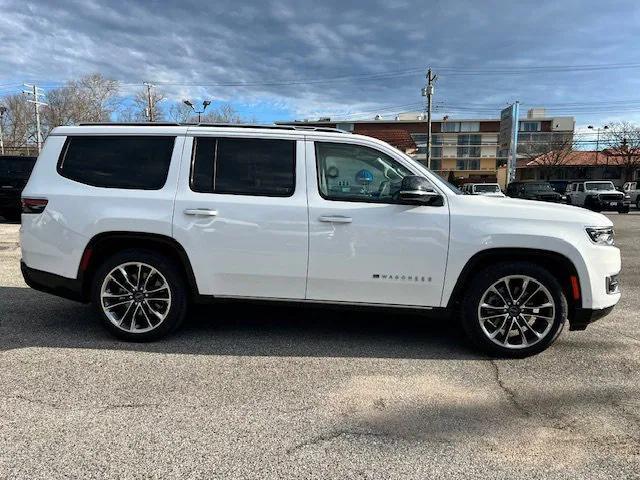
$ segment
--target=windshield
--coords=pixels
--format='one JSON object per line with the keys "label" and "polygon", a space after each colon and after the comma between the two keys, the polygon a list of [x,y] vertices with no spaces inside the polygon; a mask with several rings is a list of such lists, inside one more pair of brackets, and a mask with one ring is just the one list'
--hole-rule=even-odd
{"label": "windshield", "polygon": [[615,188],[612,182],[586,182],[585,185],[585,189],[588,190],[595,191],[614,190]]}
{"label": "windshield", "polygon": [[552,186],[548,183],[536,183],[534,184],[529,184],[525,185],[525,189],[528,191],[553,191],[553,190]]}
{"label": "windshield", "polygon": [[475,185],[474,187],[474,191],[478,193],[496,193],[500,192],[500,188],[498,185],[488,184],[483,184],[479,185]]}

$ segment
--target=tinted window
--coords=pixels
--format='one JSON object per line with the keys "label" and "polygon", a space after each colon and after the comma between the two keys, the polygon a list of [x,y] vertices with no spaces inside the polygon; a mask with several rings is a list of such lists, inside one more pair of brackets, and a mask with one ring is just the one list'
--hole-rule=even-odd
{"label": "tinted window", "polygon": [[351,144],[329,143],[315,142],[318,179],[320,194],[325,198],[333,200],[362,201],[392,203],[396,201],[403,177],[412,174],[409,170],[384,153],[367,147]]}
{"label": "tinted window", "polygon": [[295,188],[295,140],[265,139],[223,138],[199,137],[195,139],[195,146],[191,176],[191,189],[200,192],[272,196],[291,196]]}
{"label": "tinted window", "polygon": [[68,137],[58,166],[58,172],[63,176],[78,182],[99,187],[152,190],[162,188],[166,181],[171,159],[175,137],[151,136],[79,136]]}

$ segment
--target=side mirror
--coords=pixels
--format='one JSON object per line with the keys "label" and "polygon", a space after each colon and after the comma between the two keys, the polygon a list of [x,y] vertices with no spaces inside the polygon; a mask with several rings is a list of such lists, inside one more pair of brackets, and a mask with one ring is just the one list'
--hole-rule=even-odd
{"label": "side mirror", "polygon": [[443,205],[443,200],[442,195],[435,191],[428,180],[425,177],[409,175],[404,177],[402,181],[399,193],[399,198],[402,203],[417,205],[428,205],[439,206]]}

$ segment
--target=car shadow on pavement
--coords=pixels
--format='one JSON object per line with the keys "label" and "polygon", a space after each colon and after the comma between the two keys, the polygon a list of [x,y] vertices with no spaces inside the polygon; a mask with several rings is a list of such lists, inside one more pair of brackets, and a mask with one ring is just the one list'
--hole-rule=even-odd
{"label": "car shadow on pavement", "polygon": [[26,288],[12,287],[0,287],[0,351],[29,347],[80,348],[113,349],[162,353],[176,353],[210,355],[332,357],[339,357],[467,359],[483,357],[470,349],[454,320],[446,318],[428,318],[424,315],[399,311],[351,310],[320,306],[257,304],[236,301],[195,306],[190,311],[183,327],[165,339],[150,343],[133,343],[120,341],[110,336],[100,324],[97,314],[91,306],[69,301]]}

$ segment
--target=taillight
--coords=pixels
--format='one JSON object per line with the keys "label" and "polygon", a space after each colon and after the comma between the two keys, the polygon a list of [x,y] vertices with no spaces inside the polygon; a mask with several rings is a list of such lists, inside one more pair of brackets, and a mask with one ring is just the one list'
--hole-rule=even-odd
{"label": "taillight", "polygon": [[48,202],[48,199],[28,198],[22,198],[22,213],[27,214],[38,214],[42,213],[45,209]]}

